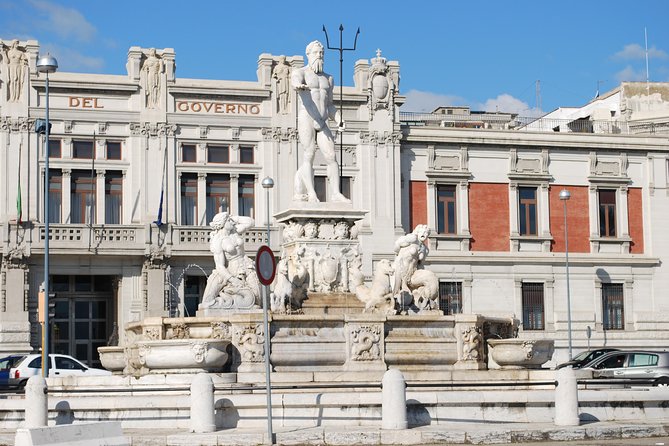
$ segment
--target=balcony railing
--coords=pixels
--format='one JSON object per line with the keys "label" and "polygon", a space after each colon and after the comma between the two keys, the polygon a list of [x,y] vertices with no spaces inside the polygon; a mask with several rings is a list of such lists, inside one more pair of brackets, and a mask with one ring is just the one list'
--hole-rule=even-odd
{"label": "balcony railing", "polygon": [[613,120],[591,120],[586,118],[578,119],[556,119],[514,116],[509,114],[453,115],[429,113],[400,112],[400,121],[407,126],[425,127],[466,128],[536,132],[592,133],[597,134],[630,134],[649,133],[644,127],[638,124],[631,126],[627,121]]}
{"label": "balcony railing", "polygon": [[[160,228],[154,225],[107,225],[61,224],[51,223],[49,227],[50,239],[49,245],[50,253],[63,255],[70,254],[118,255],[133,256],[144,256],[158,248],[169,256],[210,256],[209,243],[211,231],[210,227],[164,225]],[[41,255],[44,253],[45,227],[40,223],[25,223],[21,226],[11,224],[7,226],[7,233],[3,243],[8,251],[13,249],[13,240],[21,240],[21,246],[29,245],[28,253]],[[245,246],[247,253],[252,254],[262,245],[267,243],[267,228],[255,227],[245,232]],[[280,249],[279,229],[273,226],[271,233],[272,248],[277,253]]]}

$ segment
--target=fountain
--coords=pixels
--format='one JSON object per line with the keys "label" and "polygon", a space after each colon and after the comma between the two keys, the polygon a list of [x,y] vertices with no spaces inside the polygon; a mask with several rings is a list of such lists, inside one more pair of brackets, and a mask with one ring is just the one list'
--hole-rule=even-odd
{"label": "fountain", "polygon": [[[282,246],[278,272],[270,300],[271,316],[268,334],[264,328],[259,285],[253,261],[245,254],[243,234],[255,224],[252,218],[220,212],[211,221],[210,249],[216,266],[208,278],[196,317],[148,318],[125,326],[125,373],[135,375],[205,371],[234,374],[239,382],[260,382],[264,380],[265,340],[269,338],[271,348],[269,361],[277,379],[292,381],[379,381],[387,368],[400,368],[407,379],[429,379],[442,371],[486,369],[486,340],[492,336],[510,338],[515,321],[511,318],[493,318],[475,314],[444,315],[438,308],[439,279],[425,265],[429,228],[423,224],[395,240],[393,259],[375,259],[371,281],[366,281],[362,271],[363,259],[358,232],[367,211],[355,208],[340,190],[333,134],[327,120],[335,118],[335,106],[321,99],[331,100],[333,87],[330,78],[310,67],[322,56],[320,43],[312,41],[307,48],[308,65],[293,69],[290,82],[297,94],[297,138],[304,155],[295,175],[293,201],[290,207],[274,214],[275,221],[282,226]],[[327,169],[330,202],[320,202],[314,187],[314,156],[317,151],[324,157]],[[387,97],[387,92],[377,92],[375,102]],[[377,90],[384,80],[376,77],[374,83]],[[377,58],[378,69],[386,60]],[[381,102],[375,104],[383,108],[390,104]]]}
{"label": "fountain", "polygon": [[[382,259],[375,264],[371,283],[364,283],[355,223],[364,213],[340,207],[335,211],[300,207],[278,214],[277,219],[283,226],[283,252],[271,297],[270,362],[274,373],[305,381],[350,380],[378,380],[388,368],[399,368],[409,378],[426,377],[426,372],[486,369],[486,345],[491,346],[490,337],[509,338],[514,334],[514,318],[493,318],[475,314],[443,315],[438,308],[438,279],[423,264],[429,252],[424,243],[430,232],[424,224],[395,241],[395,259]],[[244,254],[243,233],[254,224],[251,219],[220,213],[212,222],[212,246],[216,267],[209,277],[200,309],[195,317],[154,317],[126,324],[124,347],[100,347],[102,365],[117,373],[136,375],[212,372],[234,376],[240,382],[261,382],[264,369],[264,334],[259,289],[253,262]]]}

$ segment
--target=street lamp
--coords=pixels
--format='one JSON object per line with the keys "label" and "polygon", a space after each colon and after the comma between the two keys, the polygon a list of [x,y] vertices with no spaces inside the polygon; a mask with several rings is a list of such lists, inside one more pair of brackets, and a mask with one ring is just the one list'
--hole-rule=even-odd
{"label": "street lamp", "polygon": [[564,220],[565,242],[565,254],[566,276],[567,300],[567,311],[568,333],[568,352],[569,360],[572,360],[572,324],[571,311],[570,292],[569,269],[569,258],[568,235],[567,210],[567,201],[570,199],[571,195],[569,191],[563,188],[559,195],[560,200],[562,200],[564,205]]}
{"label": "street lamp", "polygon": [[[270,372],[270,337],[268,317],[268,309],[269,289],[269,285],[263,285],[263,319],[265,339],[264,347],[265,357],[266,390],[267,406],[267,426],[269,443],[274,444],[273,438],[272,417],[271,391]],[[267,232],[267,246],[270,247],[270,190],[274,185],[274,180],[268,176],[262,180],[262,186],[266,191]]]}
{"label": "street lamp", "polygon": [[36,64],[37,72],[46,74],[45,91],[45,119],[46,123],[45,132],[45,156],[44,197],[44,209],[43,216],[45,224],[44,259],[44,302],[43,309],[44,313],[43,318],[44,322],[43,333],[42,358],[42,374],[44,378],[48,378],[49,364],[49,303],[49,294],[50,290],[49,281],[49,184],[49,139],[50,135],[49,112],[49,74],[57,71],[58,67],[57,60],[48,53],[44,56],[39,58]]}

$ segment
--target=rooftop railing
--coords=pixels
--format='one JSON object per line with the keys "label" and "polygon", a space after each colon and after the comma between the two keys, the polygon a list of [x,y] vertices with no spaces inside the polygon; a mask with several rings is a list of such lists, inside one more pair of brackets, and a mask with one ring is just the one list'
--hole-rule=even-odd
{"label": "rooftop railing", "polygon": [[400,121],[406,125],[416,127],[435,127],[485,129],[538,132],[588,133],[593,134],[628,134],[649,133],[648,129],[640,125],[618,120],[591,120],[587,118],[575,119],[559,119],[528,117],[515,116],[511,114],[499,113],[468,115],[404,112],[400,112]]}

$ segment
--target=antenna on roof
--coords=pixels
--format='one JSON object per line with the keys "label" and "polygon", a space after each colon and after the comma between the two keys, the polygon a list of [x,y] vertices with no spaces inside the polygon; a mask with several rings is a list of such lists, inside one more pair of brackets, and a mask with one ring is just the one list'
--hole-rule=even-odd
{"label": "antenna on roof", "polygon": [[597,80],[597,87],[596,91],[595,98],[598,98],[600,95],[600,85],[604,83],[606,81],[602,80]]}
{"label": "antenna on roof", "polygon": [[541,101],[540,80],[537,80],[536,83],[536,107],[539,112],[542,108]]}

